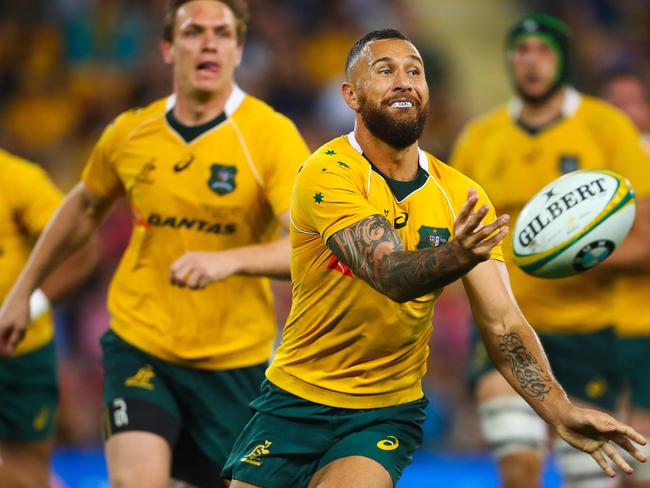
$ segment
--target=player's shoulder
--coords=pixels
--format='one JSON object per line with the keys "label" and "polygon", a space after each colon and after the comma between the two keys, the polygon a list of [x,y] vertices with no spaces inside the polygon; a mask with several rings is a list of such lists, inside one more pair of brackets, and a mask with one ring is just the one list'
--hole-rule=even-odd
{"label": "player's shoulder", "polygon": [[10,175],[13,180],[20,178],[28,178],[30,175],[36,177],[47,175],[46,174],[45,170],[39,165],[11,153],[10,152],[0,148],[0,170],[3,174]]}
{"label": "player's shoulder", "polygon": [[626,115],[619,109],[603,100],[593,96],[580,93],[581,100],[580,105],[576,115],[584,118],[599,125],[606,126],[607,122],[628,124],[629,121]]}
{"label": "player's shoulder", "polygon": [[454,167],[447,164],[428,152],[425,152],[429,162],[429,171],[432,177],[434,177],[456,197],[464,200],[470,188],[474,188],[480,193],[485,193],[482,187],[477,182]]}
{"label": "player's shoulder", "polygon": [[356,149],[352,145],[349,140],[349,136],[343,135],[329,141],[324,144],[313,152],[304,162],[301,172],[304,171],[308,173],[315,171],[324,172],[323,168],[329,168],[346,174],[357,175],[366,175],[370,169],[370,164],[366,158]]}
{"label": "player's shoulder", "polygon": [[235,119],[238,124],[244,128],[250,128],[258,130],[262,128],[267,132],[281,130],[287,127],[293,127],[293,122],[285,115],[277,111],[267,103],[260,99],[247,93],[241,92],[241,97],[236,108],[232,112],[231,117]]}
{"label": "player's shoulder", "polygon": [[147,122],[153,120],[163,117],[165,113],[173,104],[173,96],[171,97],[166,97],[156,100],[145,106],[139,107],[133,107],[119,114],[109,125],[112,130],[117,133],[126,135]]}
{"label": "player's shoulder", "polygon": [[475,131],[482,131],[504,126],[512,123],[512,119],[510,115],[509,106],[504,104],[489,110],[488,111],[477,116],[469,121],[466,126],[468,128]]}

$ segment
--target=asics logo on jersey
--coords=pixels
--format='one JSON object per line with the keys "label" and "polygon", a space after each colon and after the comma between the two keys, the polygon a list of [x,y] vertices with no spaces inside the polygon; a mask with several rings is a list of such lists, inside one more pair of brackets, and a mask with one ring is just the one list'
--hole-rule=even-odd
{"label": "asics logo on jersey", "polygon": [[397,449],[399,446],[399,441],[397,437],[393,436],[388,436],[387,438],[379,441],[376,445],[379,449],[386,451],[391,451]]}
{"label": "asics logo on jersey", "polygon": [[240,461],[256,466],[260,466],[263,464],[263,460],[260,459],[261,457],[270,453],[269,447],[271,446],[272,442],[267,440],[265,440],[263,444],[259,444],[248,454],[242,457]]}
{"label": "asics logo on jersey", "polygon": [[409,214],[405,212],[402,212],[399,216],[395,217],[394,222],[394,228],[397,230],[403,228],[407,225]]}
{"label": "asics logo on jersey", "polygon": [[235,190],[236,186],[235,177],[238,169],[235,166],[218,164],[213,164],[210,168],[211,174],[208,183],[209,188],[220,196],[230,193]]}
{"label": "asics logo on jersey", "polygon": [[195,158],[194,155],[189,155],[189,156],[182,159],[178,162],[174,164],[173,169],[175,173],[181,172],[188,168],[191,165]]}
{"label": "asics logo on jersey", "polygon": [[195,230],[201,232],[227,235],[236,233],[237,227],[235,223],[213,223],[200,219],[195,219],[187,217],[165,216],[153,213],[149,215],[146,221],[146,225],[160,227],[169,227],[177,229],[182,229]]}
{"label": "asics logo on jersey", "polygon": [[141,388],[149,390],[153,390],[154,386],[151,381],[155,375],[152,365],[146,365],[138,370],[136,374],[130,377],[125,380],[125,386],[136,387]]}

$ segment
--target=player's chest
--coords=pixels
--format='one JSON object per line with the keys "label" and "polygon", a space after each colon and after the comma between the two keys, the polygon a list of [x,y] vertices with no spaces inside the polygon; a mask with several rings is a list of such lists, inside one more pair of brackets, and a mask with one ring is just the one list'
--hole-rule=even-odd
{"label": "player's chest", "polygon": [[404,198],[398,198],[384,182],[378,182],[367,197],[373,207],[390,222],[399,235],[406,249],[410,250],[436,247],[449,241],[453,235],[454,214],[444,193],[430,178],[423,186]]}
{"label": "player's chest", "polygon": [[591,133],[578,124],[563,122],[536,135],[530,134],[520,128],[514,126],[487,138],[478,155],[475,167],[475,178],[486,190],[496,207],[504,209],[516,208],[522,205],[536,192],[545,185],[564,174],[580,169],[607,167],[606,157],[601,146]]}
{"label": "player's chest", "polygon": [[255,171],[250,156],[233,132],[224,127],[215,134],[204,136],[190,144],[180,141],[176,134],[163,131],[157,138],[145,137],[131,140],[120,153],[117,168],[119,177],[132,203],[139,208],[158,208],[162,206],[198,208],[246,208],[258,200],[261,189],[259,176]]}

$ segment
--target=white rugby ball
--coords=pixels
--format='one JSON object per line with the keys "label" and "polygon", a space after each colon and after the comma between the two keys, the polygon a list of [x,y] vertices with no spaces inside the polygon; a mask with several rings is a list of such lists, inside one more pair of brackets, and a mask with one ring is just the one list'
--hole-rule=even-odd
{"label": "white rugby ball", "polygon": [[617,173],[607,170],[579,170],[567,174],[555,180],[543,188],[526,204],[518,218],[512,236],[514,261],[527,274],[543,278],[562,278],[584,272],[605,259],[621,244],[632,226],[636,210],[635,194],[628,180]]}

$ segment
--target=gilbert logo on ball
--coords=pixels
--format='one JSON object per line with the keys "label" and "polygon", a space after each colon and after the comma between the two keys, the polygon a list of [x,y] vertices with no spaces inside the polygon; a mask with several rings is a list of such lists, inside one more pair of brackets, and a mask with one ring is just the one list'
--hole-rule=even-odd
{"label": "gilbert logo on ball", "polygon": [[583,272],[607,258],[625,238],[633,224],[636,208],[634,192],[627,178],[608,170],[578,170],[562,176],[540,190],[524,207],[514,227],[513,240],[513,251],[515,263],[528,274],[543,278],[562,278]]}

